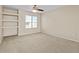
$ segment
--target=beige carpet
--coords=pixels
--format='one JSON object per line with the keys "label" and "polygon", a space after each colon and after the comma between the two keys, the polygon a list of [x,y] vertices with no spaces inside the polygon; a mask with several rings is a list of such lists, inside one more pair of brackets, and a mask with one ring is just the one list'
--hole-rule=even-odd
{"label": "beige carpet", "polygon": [[65,39],[52,36],[46,35],[47,34],[37,33],[38,34],[26,35],[19,37],[16,36],[4,38],[3,42],[0,46],[0,52],[4,52],[5,54],[6,52],[10,53],[8,52],[12,53],[10,52],[15,53],[13,52],[18,53],[22,52],[20,53],[24,52],[23,53],[28,52],[32,53],[30,52],[38,53],[36,52],[43,53],[53,53],[51,52],[58,53],[56,52],[60,53],[58,52],[62,53],[66,52],[66,53],[70,52],[68,53],[72,52],[70,53],[75,52],[79,52],[79,43],[77,42],[72,41]]}

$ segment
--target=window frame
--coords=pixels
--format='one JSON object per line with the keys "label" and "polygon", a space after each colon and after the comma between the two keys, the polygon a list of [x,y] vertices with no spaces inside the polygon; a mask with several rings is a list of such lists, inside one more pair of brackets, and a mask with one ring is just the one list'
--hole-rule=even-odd
{"label": "window frame", "polygon": [[[38,17],[37,15],[25,15],[25,27],[27,29],[34,29],[38,28]],[[31,27],[26,27],[28,25],[26,24],[27,22],[26,16],[30,16],[31,18],[31,22],[28,23],[31,23]],[[37,20],[36,22],[33,22],[33,16],[37,17],[36,21]],[[36,23],[36,27],[33,26],[34,23]]]}

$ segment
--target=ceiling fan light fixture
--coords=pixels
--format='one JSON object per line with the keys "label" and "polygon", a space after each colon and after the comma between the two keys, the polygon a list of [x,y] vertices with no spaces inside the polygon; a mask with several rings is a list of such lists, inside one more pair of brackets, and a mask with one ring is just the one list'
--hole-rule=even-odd
{"label": "ceiling fan light fixture", "polygon": [[35,9],[33,9],[32,12],[36,12],[34,13],[39,12]]}
{"label": "ceiling fan light fixture", "polygon": [[33,12],[37,13],[35,12],[37,12],[37,8],[36,5],[34,5],[32,11]]}

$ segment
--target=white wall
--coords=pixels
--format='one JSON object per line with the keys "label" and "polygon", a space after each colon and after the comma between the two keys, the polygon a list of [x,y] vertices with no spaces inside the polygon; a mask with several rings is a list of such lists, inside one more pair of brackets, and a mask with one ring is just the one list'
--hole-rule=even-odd
{"label": "white wall", "polygon": [[[40,14],[39,14],[28,12],[24,10],[19,10],[19,33],[18,31],[19,35],[23,35],[35,33],[40,32]],[[26,29],[25,26],[25,15],[34,15],[38,16],[38,28],[34,29]]]}
{"label": "white wall", "polygon": [[2,6],[0,6],[0,44],[2,40]]}
{"label": "white wall", "polygon": [[71,40],[79,42],[79,6],[64,6],[62,7],[57,9],[53,11],[53,10],[49,12],[42,14],[42,32],[50,35],[59,37]]}

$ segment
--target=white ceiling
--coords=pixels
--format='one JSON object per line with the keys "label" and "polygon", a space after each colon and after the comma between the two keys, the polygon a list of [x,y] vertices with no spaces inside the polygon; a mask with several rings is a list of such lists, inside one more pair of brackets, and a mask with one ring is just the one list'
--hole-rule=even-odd
{"label": "white ceiling", "polygon": [[[32,9],[33,5],[7,5],[5,6],[10,7],[18,9],[23,9],[27,11],[32,11]],[[43,12],[45,12],[56,9],[57,8],[62,7],[59,5],[39,5],[37,6],[45,11]]]}

